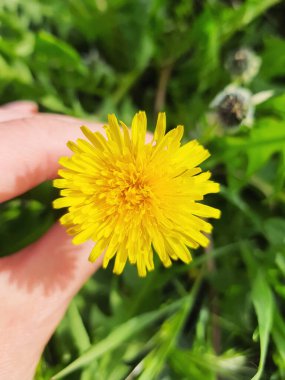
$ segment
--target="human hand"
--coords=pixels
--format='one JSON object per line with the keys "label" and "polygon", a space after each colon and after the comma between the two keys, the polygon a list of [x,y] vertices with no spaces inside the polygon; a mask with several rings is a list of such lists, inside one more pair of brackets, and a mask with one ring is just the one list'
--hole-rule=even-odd
{"label": "human hand", "polygon": [[[0,380],[32,380],[37,363],[45,346],[64,314],[70,301],[90,275],[99,267],[100,263],[91,264],[88,259],[92,244],[87,243],[79,246],[74,246],[62,227],[57,222],[41,239],[11,256],[0,258]],[[58,157],[71,154],[66,145],[67,140],[74,140],[81,135],[80,128],[84,121],[61,115],[37,113],[37,106],[30,102],[16,102],[0,107],[0,203],[8,200],[21,194],[46,180],[56,177],[58,168]],[[88,126],[95,130],[99,128],[99,124],[88,122]]]}

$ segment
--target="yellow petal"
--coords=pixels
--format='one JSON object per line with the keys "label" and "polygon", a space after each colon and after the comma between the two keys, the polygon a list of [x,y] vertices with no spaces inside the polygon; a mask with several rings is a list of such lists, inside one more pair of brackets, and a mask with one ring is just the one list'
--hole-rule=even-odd
{"label": "yellow petal", "polygon": [[106,246],[106,242],[103,240],[99,240],[93,248],[89,256],[89,260],[90,262],[94,262],[100,257],[104,250]]}
{"label": "yellow petal", "polygon": [[134,117],[132,121],[131,130],[131,137],[133,145],[136,153],[139,149],[141,149],[145,142],[146,131],[147,121],[145,112],[139,111]]}
{"label": "yellow petal", "polygon": [[108,115],[109,130],[111,139],[117,144],[121,152],[122,152],[123,146],[123,140],[119,125],[116,116],[113,114],[109,114],[111,115]]}
{"label": "yellow petal", "polygon": [[82,231],[74,237],[72,241],[74,243],[72,244],[78,245],[83,243],[89,239],[92,235],[94,227],[91,225],[92,226]]}
{"label": "yellow petal", "polygon": [[157,122],[154,134],[154,142],[155,140],[158,144],[164,136],[166,131],[166,115],[164,112],[160,112],[158,115]]}

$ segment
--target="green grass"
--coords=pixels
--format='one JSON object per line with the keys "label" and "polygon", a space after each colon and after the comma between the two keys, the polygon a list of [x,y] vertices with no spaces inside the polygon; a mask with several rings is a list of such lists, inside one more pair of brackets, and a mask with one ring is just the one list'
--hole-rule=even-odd
{"label": "green grass", "polygon": [[[153,380],[215,380],[219,379],[248,380],[285,380],[285,293],[284,286],[285,264],[285,164],[285,76],[284,1],[270,0],[219,1],[215,0],[148,1],[114,0],[28,0],[1,0],[0,5],[0,103],[21,99],[35,100],[43,111],[56,112],[105,121],[107,113],[115,112],[120,119],[128,123],[138,109],[146,109],[151,129],[158,110],[166,110],[169,128],[184,123],[187,139],[196,138],[208,147],[212,155],[204,167],[211,170],[216,181],[222,184],[222,193],[207,197],[207,203],[222,210],[222,219],[215,221],[211,249],[193,252],[194,261],[188,266],[177,263],[170,269],[159,267],[145,279],[138,278],[134,268],[128,267],[121,277],[114,276],[110,270],[99,270],[73,300],[67,313],[45,350],[37,369],[36,380],[58,379],[81,380]],[[229,134],[215,123],[209,112],[209,105],[215,96],[232,81],[224,66],[228,53],[244,45],[253,49],[263,61],[259,73],[247,86],[254,94],[272,89],[275,96],[256,106],[253,128],[249,129],[244,126],[235,134]],[[50,205],[55,194],[49,182],[18,198],[0,205],[0,246],[6,245],[5,256],[33,242],[50,227],[56,216]]]}

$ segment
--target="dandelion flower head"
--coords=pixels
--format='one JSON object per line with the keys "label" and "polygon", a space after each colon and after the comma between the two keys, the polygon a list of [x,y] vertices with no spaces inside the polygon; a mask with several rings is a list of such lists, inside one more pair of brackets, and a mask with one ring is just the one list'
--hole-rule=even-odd
{"label": "dandelion flower head", "polygon": [[210,241],[206,235],[211,232],[213,226],[204,219],[210,217],[217,218],[221,215],[219,210],[201,203],[205,194],[219,192],[219,185],[210,180],[211,172],[203,172],[199,166],[209,156],[209,152],[195,140],[181,145],[184,127],[180,125],[166,134],[166,113],[159,113],[152,141],[146,143],[147,120],[145,112],[137,112],[132,121],[131,130],[122,122],[118,122],[114,114],[108,116],[108,125],[104,126],[105,134],[90,131],[86,126],[80,128],[89,141],[82,139],[67,144],[73,152],[72,157],[62,157],[59,162],[65,168],[59,170],[60,179],[54,180],[54,186],[61,189],[61,197],[53,202],[55,208],[68,207],[68,212],[59,219],[67,228],[67,232],[74,236],[73,243],[80,244],[88,240],[94,241],[94,246],[88,259],[93,262],[104,252],[103,267],[106,268],[110,260],[115,257],[114,273],[121,274],[127,261],[137,266],[139,276],[145,277],[147,272],[154,269],[154,251],[165,267],[169,267],[173,260],[181,260],[185,263],[192,261],[189,248],[206,247]]}

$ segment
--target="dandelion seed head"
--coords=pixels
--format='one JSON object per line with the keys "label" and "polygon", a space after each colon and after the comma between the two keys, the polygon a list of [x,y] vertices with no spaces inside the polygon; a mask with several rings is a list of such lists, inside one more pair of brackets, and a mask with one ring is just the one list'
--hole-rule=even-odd
{"label": "dandelion seed head", "polygon": [[219,123],[224,127],[229,130],[235,130],[242,125],[251,126],[253,122],[254,112],[254,105],[252,99],[252,95],[250,91],[244,88],[235,86],[236,85],[231,85],[226,87],[223,91],[218,94],[212,102],[210,106],[213,110],[214,109]]}
{"label": "dandelion seed head", "polygon": [[244,47],[236,50],[229,55],[226,62],[225,66],[231,75],[233,79],[243,83],[247,83],[251,81],[258,73],[261,65],[261,58],[256,55],[252,50]]}

